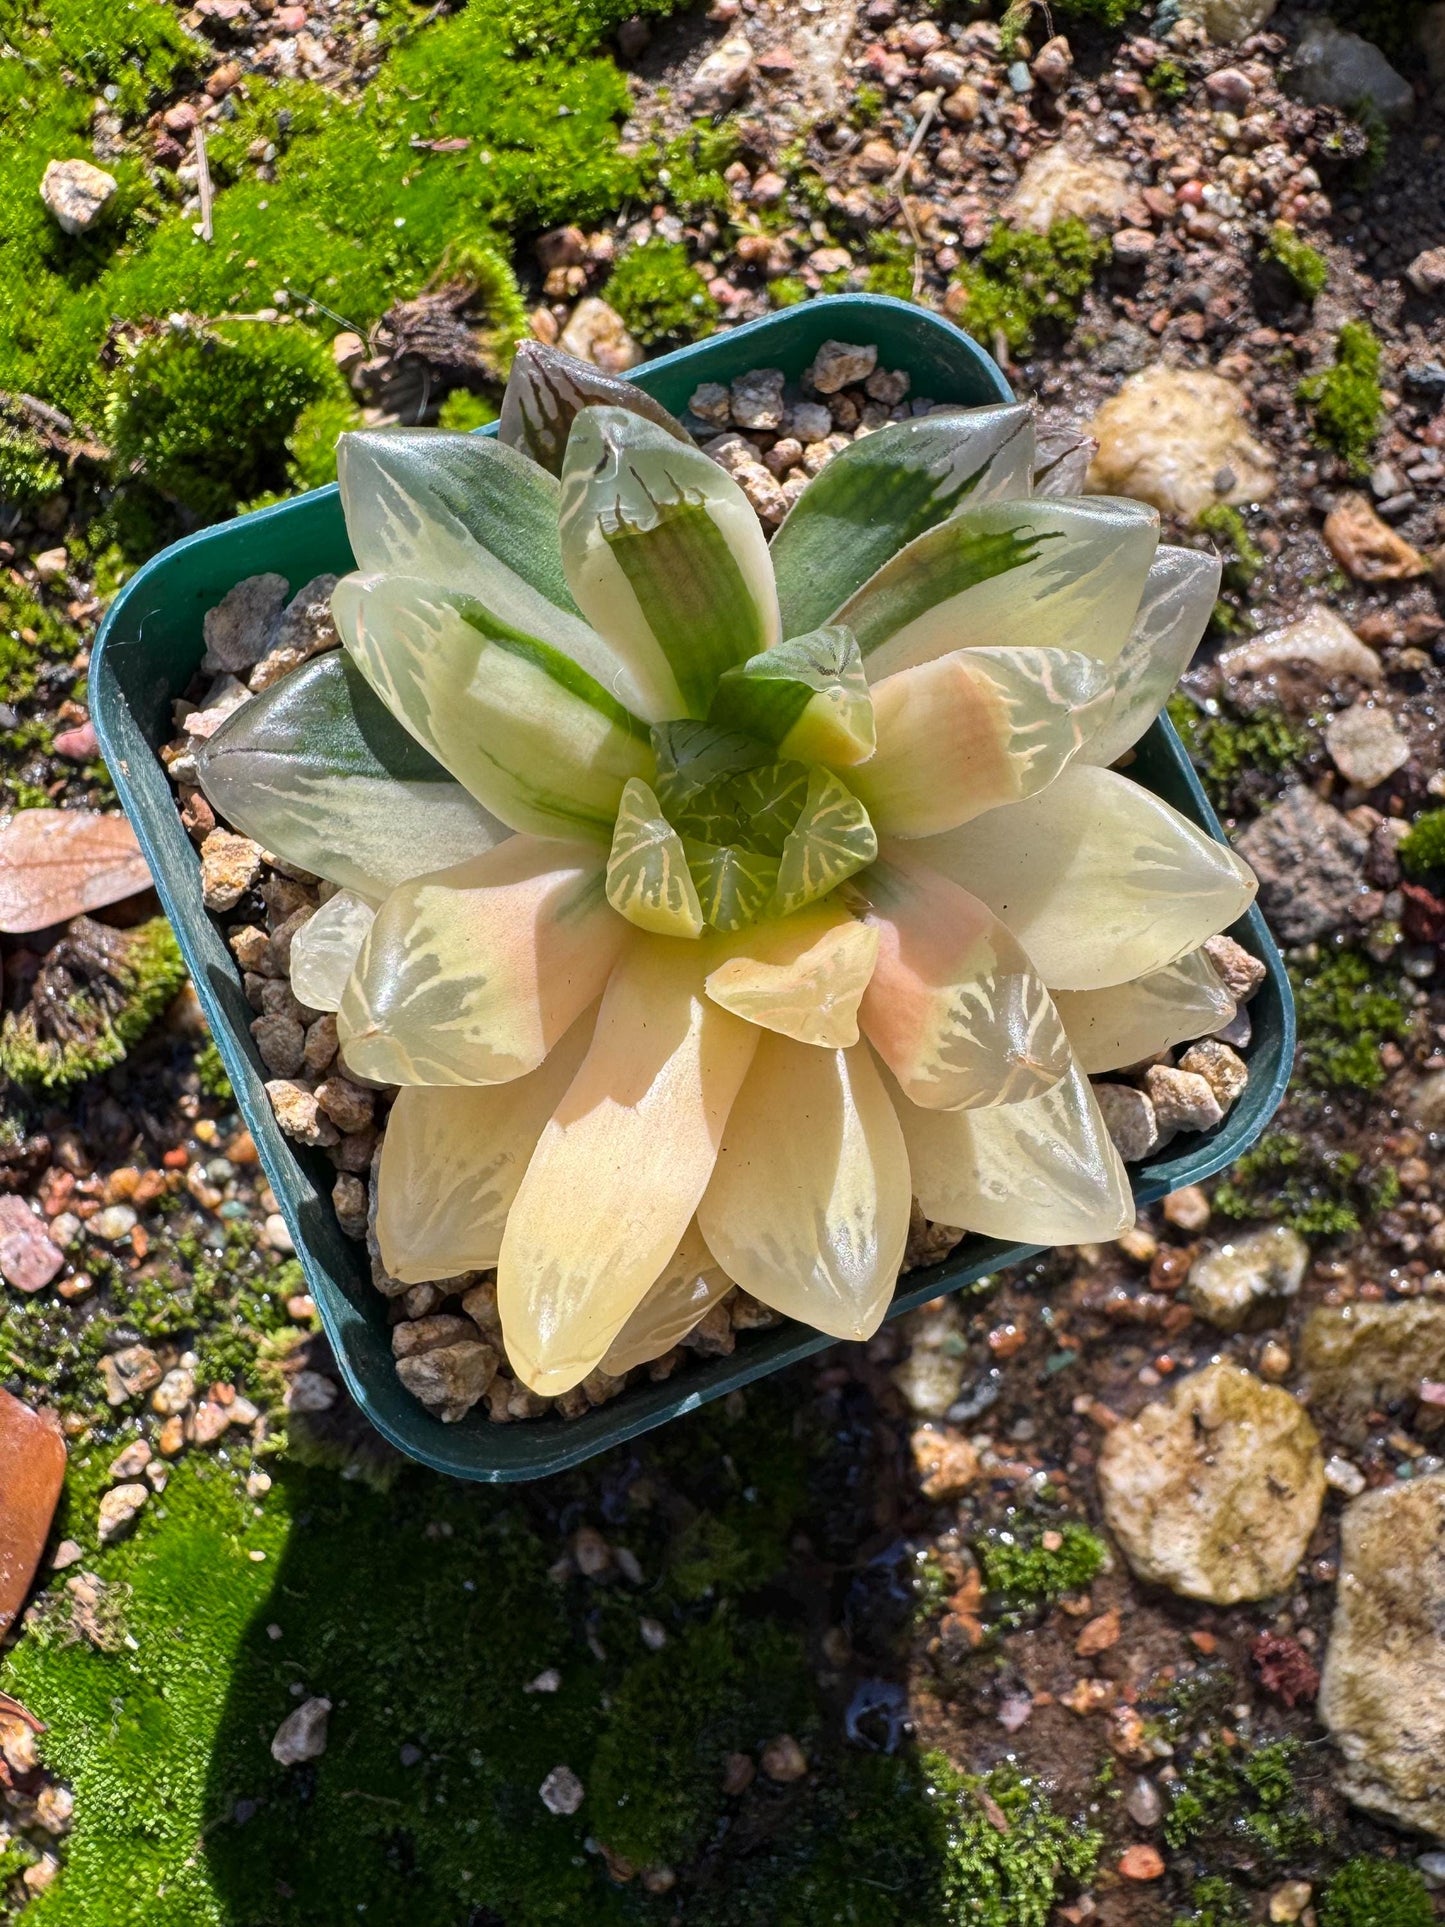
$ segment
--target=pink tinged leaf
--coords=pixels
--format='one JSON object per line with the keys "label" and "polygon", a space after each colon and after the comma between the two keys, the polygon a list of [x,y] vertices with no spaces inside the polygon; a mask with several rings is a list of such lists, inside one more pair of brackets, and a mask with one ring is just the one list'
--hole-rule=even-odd
{"label": "pink tinged leaf", "polygon": [[21,811],[0,827],[0,930],[17,934],[37,931],[135,895],[151,886],[150,873],[130,824],[123,815],[68,810],[36,809]]}

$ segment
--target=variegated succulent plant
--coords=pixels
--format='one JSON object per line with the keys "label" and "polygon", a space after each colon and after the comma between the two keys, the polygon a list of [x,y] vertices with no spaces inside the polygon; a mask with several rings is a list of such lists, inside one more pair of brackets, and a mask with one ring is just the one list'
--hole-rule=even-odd
{"label": "variegated succulent plant", "polygon": [[1239,859],[1113,768],[1158,712],[1200,637],[1217,592],[1215,559],[1158,543],[1157,516],[1135,502],[1071,495],[1067,461],[1042,477],[1026,406],[946,410],[888,425],[840,452],[802,492],[772,543],[736,484],[643,392],[535,346],[518,354],[497,439],[426,431],[367,431],[343,438],[340,486],[357,565],[333,598],[344,651],[308,663],[235,713],[205,747],[201,778],[214,807],[267,848],[339,886],[294,941],[293,986],[304,1004],[337,1011],[343,1061],[354,1077],[400,1088],[383,1143],[374,1226],[385,1265],[416,1283],[495,1266],[505,1344],[515,1373],[544,1395],[661,1353],[735,1280],[766,1305],[842,1338],[871,1334],[894,1292],[915,1196],[929,1219],[1036,1245],[1110,1238],[1132,1222],[1132,1194],[1087,1080],[1219,1025],[1233,1007],[1200,946],[1246,908],[1255,884]]}

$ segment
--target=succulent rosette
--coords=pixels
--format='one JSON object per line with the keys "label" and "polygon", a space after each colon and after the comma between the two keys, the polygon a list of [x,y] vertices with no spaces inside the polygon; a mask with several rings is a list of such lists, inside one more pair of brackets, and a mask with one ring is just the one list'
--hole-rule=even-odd
{"label": "succulent rosette", "polygon": [[661,1353],[735,1280],[765,1305],[840,1338],[871,1334],[894,1292],[915,1197],[929,1220],[1040,1246],[1116,1237],[1134,1216],[1130,1187],[1087,1080],[1219,1025],[1232,1005],[1200,946],[1244,911],[1255,885],[1243,862],[1113,765],[1154,719],[1202,634],[1218,587],[1214,558],[1159,544],[1157,515],[1137,502],[1067,494],[1076,460],[1042,473],[1026,406],[941,410],[884,426],[836,455],[800,495],[771,543],[737,484],[648,396],[566,358],[532,346],[518,353],[497,438],[383,429],[342,438],[340,484],[356,564],[332,603],[344,650],[308,663],[236,712],[206,746],[201,777],[215,807],[269,850],[338,886],[293,944],[293,984],[303,1003],[336,1011],[343,1060],[353,1077],[398,1088],[380,1156],[374,1228],[386,1269],[409,1284],[496,1267],[504,1341],[514,1371],[542,1395]]}

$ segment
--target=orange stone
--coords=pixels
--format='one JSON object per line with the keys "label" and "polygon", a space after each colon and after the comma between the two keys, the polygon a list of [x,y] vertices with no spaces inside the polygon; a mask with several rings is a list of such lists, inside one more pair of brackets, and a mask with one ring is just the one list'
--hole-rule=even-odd
{"label": "orange stone", "polygon": [[24,1603],[47,1538],[65,1475],[66,1449],[58,1418],[50,1410],[34,1410],[0,1389],[0,1637],[8,1629]]}
{"label": "orange stone", "polygon": [[1117,1863],[1119,1873],[1127,1879],[1138,1881],[1151,1881],[1162,1877],[1165,1871],[1165,1863],[1157,1849],[1147,1844],[1135,1844],[1126,1849]]}

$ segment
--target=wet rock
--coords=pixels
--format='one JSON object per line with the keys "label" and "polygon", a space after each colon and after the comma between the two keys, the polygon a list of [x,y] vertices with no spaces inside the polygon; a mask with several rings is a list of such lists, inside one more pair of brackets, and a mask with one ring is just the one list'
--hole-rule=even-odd
{"label": "wet rock", "polygon": [[1068,216],[1115,226],[1132,194],[1129,170],[1123,162],[1092,152],[1075,152],[1066,142],[1060,141],[1034,154],[1026,164],[1016,187],[1001,209],[1001,217],[1014,225],[1045,234],[1055,222]]}
{"label": "wet rock", "polygon": [[1310,1263],[1310,1250],[1301,1236],[1285,1225],[1272,1225],[1206,1248],[1190,1266],[1183,1294],[1199,1314],[1221,1330],[1234,1332],[1245,1328],[1259,1313],[1269,1311],[1297,1293]]}
{"label": "wet rock", "polygon": [[910,1443],[921,1496],[934,1503],[957,1499],[976,1479],[979,1472],[978,1452],[963,1435],[949,1428],[930,1426],[917,1427],[911,1434]]}
{"label": "wet rock", "polygon": [[0,1490],[5,1498],[0,1510],[0,1637],[8,1630],[24,1603],[47,1538],[65,1476],[66,1448],[58,1417],[51,1411],[34,1409],[0,1389]]}
{"label": "wet rock", "polygon": [[309,1697],[280,1723],[269,1748],[275,1762],[287,1767],[318,1758],[325,1754],[328,1738],[328,1724],[331,1702],[323,1697]]}
{"label": "wet rock", "polygon": [[196,1389],[194,1372],[186,1366],[177,1366],[166,1373],[152,1394],[151,1409],[160,1416],[166,1417],[183,1414],[194,1399]]}
{"label": "wet rock", "polygon": [[65,1263],[63,1253],[52,1240],[44,1220],[35,1214],[22,1197],[9,1193],[0,1195],[0,1276],[13,1288],[28,1294],[41,1290],[53,1280]]}
{"label": "wet rock", "polygon": [[1093,1088],[1107,1131],[1124,1162],[1138,1161],[1149,1155],[1160,1143],[1161,1135],[1153,1104],[1144,1092],[1132,1086],[1116,1083],[1096,1083]]}
{"label": "wet rock", "polygon": [[145,1345],[135,1344],[102,1357],[99,1366],[108,1403],[117,1406],[154,1389],[161,1381],[163,1374],[161,1364],[153,1351]]}
{"label": "wet rock", "polygon": [[1217,44],[1233,44],[1256,32],[1274,13],[1279,0],[1188,0],[1183,11],[1203,25],[1210,39]]}
{"label": "wet rock", "polygon": [[792,1784],[806,1776],[808,1769],[807,1758],[801,1746],[792,1735],[785,1733],[777,1736],[765,1744],[760,1755],[760,1764],[764,1775],[778,1784]]}
{"label": "wet rock", "polygon": [[1325,1489],[1320,1441],[1308,1416],[1295,1398],[1234,1365],[1218,1363],[1184,1379],[1132,1421],[1112,1427],[1101,1446],[1098,1475],[1106,1520],[1136,1575],[1185,1596],[1226,1604],[1266,1598],[1289,1586],[1317,1520]]}
{"label": "wet rock", "polygon": [[117,1486],[103,1496],[100,1502],[97,1529],[99,1541],[103,1545],[111,1543],[125,1534],[129,1530],[150,1496],[149,1486],[137,1480]]}
{"label": "wet rock", "polygon": [[562,333],[558,344],[563,351],[592,364],[611,374],[624,374],[644,360],[644,349],[630,333],[618,312],[599,297],[588,297],[579,302]]}
{"label": "wet rock", "polygon": [[40,197],[57,225],[68,235],[75,236],[86,232],[97,223],[117,191],[118,183],[113,176],[85,159],[48,162],[40,186]]}
{"label": "wet rock", "polygon": [[1411,83],[1396,71],[1376,45],[1317,16],[1305,25],[1293,55],[1291,79],[1294,89],[1307,103],[1352,110],[1367,102],[1386,120],[1404,120],[1414,114],[1414,95]]}
{"label": "wet rock", "polygon": [[1169,514],[1190,520],[1212,504],[1262,501],[1274,492],[1274,458],[1245,425],[1246,402],[1240,390],[1222,376],[1202,370],[1171,369],[1158,363],[1135,374],[1099,409],[1088,429],[1099,446],[1089,469],[1088,486],[1094,492],[1134,496]]}
{"label": "wet rock", "polygon": [[[852,344],[830,339],[822,344],[804,378],[818,394],[833,395],[848,386],[865,381],[873,372],[877,362],[877,346]],[[799,410],[793,410],[795,420],[789,425],[804,443],[820,439],[801,432],[796,420]]]}
{"label": "wet rock", "polygon": [[318,1371],[305,1369],[295,1373],[288,1381],[284,1399],[285,1411],[294,1414],[318,1414],[329,1410],[335,1405],[339,1395],[339,1388],[335,1380]]}
{"label": "wet rock", "polygon": [[1348,1799],[1367,1810],[1439,1838],[1445,1837],[1445,1788],[1438,1765],[1445,1750],[1445,1475],[1439,1473],[1366,1493],[1348,1506],[1341,1521],[1341,1565],[1334,1617],[1317,1709],[1340,1751],[1337,1781]]}
{"label": "wet rock", "polygon": [[1158,1825],[1163,1813],[1163,1801],[1155,1782],[1141,1774],[1130,1783],[1125,1795],[1125,1809],[1138,1826],[1149,1828]]}
{"label": "wet rock", "polygon": [[1179,1060],[1180,1071],[1202,1077],[1209,1085],[1221,1110],[1227,1112],[1247,1088],[1249,1076],[1247,1064],[1228,1044],[1210,1037],[1191,1045]]}
{"label": "wet rock", "polygon": [[1332,715],[1324,730],[1325,745],[1337,769],[1348,783],[1369,789],[1385,781],[1410,759],[1410,744],[1387,708],[1359,701],[1349,709]]}
{"label": "wet rock", "polygon": [[740,35],[727,39],[703,59],[685,90],[684,98],[694,114],[707,115],[724,113],[737,104],[750,87],[753,69],[753,50],[748,40]]}
{"label": "wet rock", "polygon": [[579,1810],[585,1797],[584,1785],[570,1767],[561,1764],[548,1774],[539,1790],[539,1797],[549,1812],[557,1816],[571,1816]]}
{"label": "wet rock", "polygon": [[1363,493],[1346,492],[1326,517],[1323,531],[1325,540],[1342,567],[1355,579],[1367,582],[1406,580],[1426,574],[1429,567],[1423,555],[1378,516]]}
{"label": "wet rock", "polygon": [[1304,716],[1316,708],[1324,695],[1343,688],[1373,689],[1384,681],[1379,657],[1333,612],[1320,603],[1292,623],[1221,652],[1216,663],[1232,706],[1248,714],[1262,707],[1281,707],[1291,715]]}
{"label": "wet rock", "polygon": [[286,602],[289,586],[286,577],[273,573],[263,573],[239,581],[216,606],[207,611],[202,621],[206,649],[201,668],[209,673],[226,672],[238,675],[253,668],[270,647],[272,635]]}
{"label": "wet rock", "polygon": [[202,894],[206,907],[214,912],[223,912],[234,907],[260,879],[263,863],[261,848],[250,839],[223,829],[214,829],[207,835],[201,847]]}
{"label": "wet rock", "polygon": [[1179,1132],[1207,1131],[1222,1120],[1223,1110],[1209,1081],[1199,1074],[1165,1065],[1152,1065],[1144,1074],[1144,1090],[1153,1108],[1161,1144]]}
{"label": "wet rock", "polygon": [[396,1371],[405,1388],[444,1423],[455,1423],[483,1397],[498,1372],[498,1353],[489,1345],[475,1338],[461,1340],[417,1353],[399,1360]]}
{"label": "wet rock", "polygon": [[1125,1878],[1133,1881],[1146,1882],[1162,1878],[1166,1870],[1165,1861],[1157,1849],[1150,1845],[1141,1843],[1128,1846],[1120,1856],[1117,1863],[1118,1872]]}
{"label": "wet rock", "polygon": [[1260,883],[1260,904],[1276,936],[1291,944],[1303,944],[1322,937],[1348,921],[1364,889],[1363,867],[1369,848],[1368,838],[1343,815],[1301,783],[1288,789],[1277,804],[1251,824],[1238,843],[1239,852],[1255,871]]}
{"label": "wet rock", "polygon": [[891,1374],[894,1383],[915,1415],[928,1418],[941,1418],[959,1397],[962,1388],[964,1367],[962,1357],[949,1351],[915,1344]]}
{"label": "wet rock", "polygon": [[1368,1412],[1415,1399],[1422,1380],[1445,1380],[1445,1298],[1423,1297],[1394,1302],[1360,1300],[1343,1305],[1314,1307],[1301,1333],[1300,1360],[1312,1406],[1327,1412],[1334,1424],[1349,1433],[1363,1430]]}

